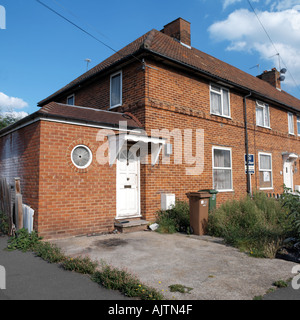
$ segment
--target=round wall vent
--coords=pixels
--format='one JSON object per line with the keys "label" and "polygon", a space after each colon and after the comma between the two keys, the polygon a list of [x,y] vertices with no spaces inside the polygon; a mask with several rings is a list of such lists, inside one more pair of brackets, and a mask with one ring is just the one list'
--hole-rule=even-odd
{"label": "round wall vent", "polygon": [[88,167],[91,164],[92,160],[92,153],[90,149],[86,146],[82,145],[78,145],[72,150],[71,157],[73,163],[77,168],[84,169]]}

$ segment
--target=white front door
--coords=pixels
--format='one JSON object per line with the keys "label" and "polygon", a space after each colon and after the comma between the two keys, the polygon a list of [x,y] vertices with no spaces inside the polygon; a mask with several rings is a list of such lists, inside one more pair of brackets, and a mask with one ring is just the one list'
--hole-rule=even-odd
{"label": "white front door", "polygon": [[284,179],[284,183],[286,187],[292,189],[293,192],[293,177],[292,164],[293,163],[288,160],[285,160],[284,162],[283,173]]}
{"label": "white front door", "polygon": [[140,160],[135,153],[124,149],[120,153],[117,162],[117,218],[120,219],[135,217],[140,216],[140,192],[139,188],[140,182]]}

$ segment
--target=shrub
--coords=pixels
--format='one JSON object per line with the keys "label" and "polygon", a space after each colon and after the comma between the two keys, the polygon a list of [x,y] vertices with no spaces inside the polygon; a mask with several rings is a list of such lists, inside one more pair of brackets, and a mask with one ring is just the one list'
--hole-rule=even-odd
{"label": "shrub", "polygon": [[162,210],[157,212],[157,221],[156,221],[159,225],[158,232],[166,233],[185,232],[189,233],[190,229],[190,223],[189,206],[188,202],[178,200],[173,208],[169,210],[163,211]]}
{"label": "shrub", "polygon": [[155,289],[140,283],[138,279],[124,270],[117,269],[103,263],[101,271],[97,271],[91,276],[92,280],[105,287],[112,290],[118,290],[124,294],[129,297],[138,297],[144,300],[162,300],[163,296]]}
{"label": "shrub", "polygon": [[89,257],[83,257],[85,258],[80,257],[76,257],[74,258],[66,258],[62,263],[62,267],[66,270],[72,271],[83,274],[90,274],[90,275],[94,274],[98,265],[97,263],[92,261]]}
{"label": "shrub", "polygon": [[27,229],[19,229],[13,237],[9,238],[8,243],[8,247],[7,245],[8,250],[19,250],[24,252],[28,251],[32,251],[34,247],[42,238],[38,236],[38,234],[34,231],[30,234]]}
{"label": "shrub", "polygon": [[295,195],[291,193],[292,190],[288,188],[284,187],[284,192],[282,196],[280,201],[283,208],[287,210],[287,212],[293,220],[294,222],[294,226],[295,236],[300,239],[300,194],[298,191]]}
{"label": "shrub", "polygon": [[278,250],[282,245],[284,239],[291,234],[293,228],[291,218],[282,207],[280,202],[274,199],[268,197],[263,193],[255,193],[253,199],[247,197],[238,201],[235,200],[226,202],[218,209],[210,213],[208,223],[208,234],[224,238],[225,242],[238,248],[243,251],[249,252],[252,256],[261,257],[274,258]]}

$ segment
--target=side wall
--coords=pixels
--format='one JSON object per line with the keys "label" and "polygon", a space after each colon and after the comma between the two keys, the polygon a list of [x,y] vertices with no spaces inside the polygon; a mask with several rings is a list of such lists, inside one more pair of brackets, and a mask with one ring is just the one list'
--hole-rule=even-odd
{"label": "side wall", "polygon": [[34,219],[34,225],[37,229],[37,222],[39,214],[38,210],[39,184],[39,166],[40,144],[40,123],[37,122],[30,125],[8,134],[4,136],[0,137],[0,176],[5,177],[10,185],[14,185],[14,179],[18,176],[21,180],[21,186],[23,198],[23,202],[33,208],[35,212]]}

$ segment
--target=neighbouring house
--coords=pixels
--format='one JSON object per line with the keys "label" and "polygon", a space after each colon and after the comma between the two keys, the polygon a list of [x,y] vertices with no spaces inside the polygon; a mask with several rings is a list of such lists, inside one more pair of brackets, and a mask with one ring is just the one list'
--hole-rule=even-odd
{"label": "neighbouring house", "polygon": [[273,194],[282,194],[284,184],[293,190],[300,189],[300,100],[281,90],[280,73],[275,68],[255,77],[192,47],[190,23],[179,17],[159,31],[153,29],[98,65],[39,103],[39,111],[0,131],[0,174],[12,184],[15,177],[20,177],[24,202],[35,210],[34,227],[46,239],[113,231],[116,222],[133,219],[155,220],[155,214],[168,200],[167,195],[175,195],[176,199],[187,200],[186,193],[203,189],[218,189],[217,201],[218,205],[230,199],[239,198],[258,189]]}

